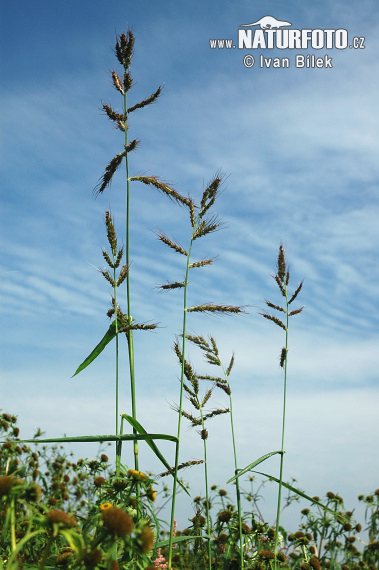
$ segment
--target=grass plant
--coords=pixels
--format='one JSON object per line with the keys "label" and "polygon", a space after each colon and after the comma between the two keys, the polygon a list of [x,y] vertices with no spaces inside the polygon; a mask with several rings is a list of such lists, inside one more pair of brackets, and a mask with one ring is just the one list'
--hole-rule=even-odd
{"label": "grass plant", "polygon": [[[285,330],[285,342],[280,354],[280,365],[284,373],[281,449],[268,452],[243,468],[239,467],[230,378],[234,362],[234,353],[225,368],[214,336],[188,335],[188,322],[192,313],[230,316],[244,313],[244,307],[228,304],[212,304],[201,298],[195,306],[188,303],[189,277],[200,268],[211,266],[216,258],[194,259],[197,241],[221,229],[222,225],[214,211],[224,177],[218,171],[203,191],[199,200],[181,194],[155,176],[130,175],[129,154],[138,147],[138,139],[129,139],[129,115],[155,102],[161,93],[161,87],[144,100],[130,106],[129,93],[133,85],[130,69],[134,46],[134,36],[130,30],[116,37],[115,56],[123,72],[111,71],[112,84],[122,97],[123,110],[120,114],[104,103],[103,111],[123,135],[122,149],[107,165],[95,191],[99,196],[109,187],[116,172],[125,161],[125,245],[119,249],[115,224],[109,208],[104,217],[109,250],[101,253],[109,269],[98,269],[111,287],[112,301],[107,314],[111,322],[103,337],[75,371],[74,377],[97,359],[110,342],[115,341],[115,433],[106,435],[80,435],[61,438],[46,438],[40,430],[31,439],[21,439],[16,416],[5,412],[0,414],[0,570],[49,569],[153,570],[159,568],[178,570],[271,570],[279,568],[301,570],[377,568],[379,563],[379,490],[358,497],[366,504],[365,528],[355,520],[353,511],[347,511],[340,496],[329,491],[323,499],[312,497],[283,479],[286,412],[289,319],[303,310],[290,307],[302,289],[302,282],[291,296],[288,291],[290,276],[283,246],[279,247],[275,280],[284,301],[282,305],[266,301],[266,306],[276,314],[262,313],[263,317]],[[151,331],[157,326],[140,322],[131,301],[132,280],[130,224],[132,213],[132,184],[141,183],[169,198],[187,216],[188,240],[186,248],[163,232],[157,234],[158,240],[184,260],[181,279],[161,286],[162,291],[182,289],[183,297],[180,334],[174,343],[174,350],[180,366],[180,383],[176,434],[148,433],[137,418],[134,331]],[[235,484],[235,506],[226,489],[210,484],[208,466],[209,420],[229,413],[233,455],[231,459],[233,475],[229,481]],[[182,418],[198,429],[203,445],[203,458],[198,460],[182,460]],[[288,533],[280,523],[281,513],[299,498],[309,501],[309,508],[302,509],[300,528]],[[193,496],[180,475],[181,469],[203,465],[205,497]],[[176,497],[179,490],[190,496],[196,512],[186,527],[178,529],[176,521]],[[271,525],[262,512],[261,493],[269,483],[278,487],[277,518]],[[70,442],[97,442],[100,447],[96,459],[75,459],[67,454],[65,445]],[[120,369],[119,354],[126,348],[131,414],[119,410],[119,394],[126,374]],[[158,475],[139,469],[145,459],[139,448],[140,441],[149,446],[161,463],[163,471]],[[218,369],[216,374],[197,374],[188,357],[188,347],[201,351],[207,364]],[[279,478],[256,470],[261,463],[276,455],[280,457]],[[167,460],[159,448],[160,440],[174,443],[172,460]],[[208,408],[215,391],[227,398],[225,407]],[[116,461],[113,467],[104,451],[104,445],[116,445]],[[162,520],[162,508],[170,502],[170,521]],[[130,442],[133,451],[122,449],[123,442]],[[245,491],[242,477],[246,477],[250,488]],[[124,286],[126,309],[121,308]],[[288,494],[284,506],[282,496],[285,488]],[[172,476],[172,489],[165,481]],[[368,541],[364,540],[362,532],[367,531]],[[185,407],[185,396],[192,408]],[[132,433],[123,433],[126,425]]]}

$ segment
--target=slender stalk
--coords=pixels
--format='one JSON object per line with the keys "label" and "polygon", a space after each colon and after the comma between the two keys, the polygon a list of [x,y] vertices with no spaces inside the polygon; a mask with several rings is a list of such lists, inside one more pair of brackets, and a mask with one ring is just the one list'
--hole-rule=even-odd
{"label": "slender stalk", "polygon": [[168,570],[171,570],[172,558],[173,532],[174,527],[177,481],[179,459],[180,439],[183,401],[184,383],[185,357],[186,332],[187,314],[187,292],[190,258],[193,241],[193,237],[191,237],[190,247],[188,251],[183,299],[183,324],[182,329],[183,333],[182,350],[182,360],[181,373],[180,388],[179,411],[177,434],[177,440],[175,455],[175,467],[172,498],[170,526],[169,549]]}
{"label": "slender stalk", "polygon": [[208,558],[208,566],[209,570],[211,570],[211,530],[210,526],[209,505],[208,479],[207,460],[207,448],[206,443],[207,437],[207,433],[205,428],[203,415],[201,405],[199,409],[202,423],[202,435],[204,450],[204,475],[205,479],[206,499],[206,512],[207,528],[207,532],[208,538],[207,536]]}
{"label": "slender stalk", "polygon": [[281,448],[280,461],[280,468],[278,496],[277,513],[276,520],[275,543],[274,551],[275,553],[275,570],[277,567],[277,563],[278,539],[280,518],[281,506],[282,483],[283,477],[284,449],[285,426],[286,414],[286,402],[287,380],[288,343],[289,315],[289,306],[287,286],[285,284],[284,289],[286,304],[286,329],[285,344],[286,356],[284,364],[284,376],[283,399],[282,426]]}
{"label": "slender stalk", "polygon": [[[132,416],[135,420],[137,416],[136,407],[135,382],[134,351],[133,342],[133,334],[130,329],[127,333],[129,360],[129,362],[132,408]],[[128,268],[130,265],[130,249],[129,245],[130,239],[130,190],[129,167],[128,154],[127,152],[125,157],[126,169],[126,264]],[[127,300],[127,312],[130,325],[132,320],[131,311],[130,280],[130,274],[129,270],[126,278]],[[138,452],[138,444],[135,439],[133,446],[134,454],[134,462],[135,470],[139,471]],[[127,117],[127,94],[125,90],[124,97],[124,114]],[[137,511],[138,511],[140,488],[139,482],[137,482],[136,490],[137,498]],[[127,118],[125,122],[125,149],[128,143],[127,124]],[[133,433],[136,434],[136,430],[133,426]]]}
{"label": "slender stalk", "polygon": [[[240,551],[240,559],[241,569],[244,569],[244,559],[243,544],[242,521],[241,496],[240,493],[239,478],[235,479],[236,487],[236,492],[238,515],[239,529]],[[229,404],[230,414],[231,428],[233,448],[234,460],[235,471],[235,475],[237,475],[239,470],[238,467],[236,447],[234,428],[233,416],[232,399],[231,394],[229,394]]]}
{"label": "slender stalk", "polygon": [[14,497],[12,497],[10,506],[11,512],[10,523],[11,521],[11,534],[12,550],[13,552],[16,548],[16,541],[15,520],[15,501]]}
{"label": "slender stalk", "polygon": [[[113,275],[114,287],[114,313],[115,317],[116,339],[116,391],[115,414],[115,427],[116,431],[115,434],[118,435],[119,431],[118,427],[119,415],[119,351],[118,327],[117,308],[117,289],[116,268],[114,267]],[[121,442],[116,442],[116,476],[119,476],[121,460]],[[113,264],[115,265],[116,258],[112,248]]]}

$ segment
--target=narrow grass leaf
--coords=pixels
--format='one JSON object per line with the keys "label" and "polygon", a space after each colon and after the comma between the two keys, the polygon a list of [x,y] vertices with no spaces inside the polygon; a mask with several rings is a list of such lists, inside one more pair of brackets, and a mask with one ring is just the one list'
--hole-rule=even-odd
{"label": "narrow grass leaf", "polygon": [[233,476],[232,478],[227,481],[227,484],[233,481],[250,470],[251,470],[256,466],[270,457],[276,454],[281,454],[281,451],[273,451],[275,452],[270,452],[268,453],[256,460],[245,468],[239,471],[237,475]]}
{"label": "narrow grass leaf", "polygon": [[[108,435],[82,436],[72,436],[57,438],[38,439],[32,438],[34,439],[16,440],[20,443],[47,443],[68,442],[72,443],[79,442],[97,442],[137,440],[144,440],[149,442],[149,440],[159,439],[177,442],[177,437],[167,434],[150,434],[146,433],[134,434]],[[0,443],[5,443],[5,441],[0,441]]]}
{"label": "narrow grass leaf", "polygon": [[[152,438],[146,437],[146,441],[149,446],[158,458],[168,470],[171,469],[171,466],[161,453],[158,448],[155,444]],[[122,419],[124,419],[139,433],[147,436],[149,435],[139,422],[134,418],[126,414],[122,414]],[[174,442],[178,443],[177,437],[171,436],[167,436],[167,438]],[[190,496],[190,495],[186,488],[178,481],[179,484],[186,493]]]}
{"label": "narrow grass leaf", "polygon": [[[327,511],[336,517],[340,516],[336,512],[327,507],[318,501],[307,495],[303,492],[287,483],[282,481],[282,485],[293,492],[309,501]],[[280,483],[279,479],[273,476],[257,471],[252,471],[266,477],[270,480]]]}
{"label": "narrow grass leaf", "polygon": [[107,332],[99,343],[90,354],[82,363],[77,369],[72,377],[76,376],[80,372],[96,359],[99,354],[103,351],[106,346],[116,335],[116,323],[114,320],[109,327]]}
{"label": "narrow grass leaf", "polygon": [[[209,537],[206,534],[202,535],[195,535],[197,536],[190,535],[186,535],[174,538],[171,543],[174,544],[184,541],[192,540],[200,538],[207,538]],[[155,544],[155,548],[161,548],[165,546],[168,546],[170,541],[169,539],[166,540],[158,542]]]}

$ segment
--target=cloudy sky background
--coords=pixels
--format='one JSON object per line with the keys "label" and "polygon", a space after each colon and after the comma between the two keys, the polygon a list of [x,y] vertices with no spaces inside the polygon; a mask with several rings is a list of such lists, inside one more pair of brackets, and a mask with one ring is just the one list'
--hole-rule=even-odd
{"label": "cloudy sky background", "polygon": [[[73,372],[106,332],[111,289],[95,268],[104,267],[101,250],[107,247],[103,216],[111,208],[121,244],[124,240],[125,185],[123,170],[115,176],[112,187],[95,200],[92,191],[109,160],[122,149],[122,136],[100,111],[101,100],[122,111],[122,97],[112,88],[109,72],[119,65],[113,53],[115,35],[131,27],[137,40],[132,65],[133,88],[128,101],[133,104],[164,85],[160,102],[130,115],[130,137],[141,139],[140,149],[130,156],[130,173],[156,175],[172,184],[178,191],[196,198],[219,168],[225,173],[224,190],[214,208],[226,228],[196,244],[194,258],[219,255],[215,266],[192,272],[189,294],[190,304],[209,302],[248,305],[246,316],[217,318],[189,315],[190,332],[215,337],[226,365],[235,350],[236,361],[231,379],[240,467],[244,466],[265,453],[280,448],[283,375],[277,361],[285,337],[282,330],[258,315],[266,300],[281,302],[273,278],[278,247],[283,241],[291,268],[292,287],[305,279],[299,302],[306,309],[291,321],[289,362],[285,478],[296,477],[299,487],[312,495],[332,491],[341,493],[350,509],[357,505],[356,496],[377,489],[379,460],[375,448],[378,425],[378,211],[378,8],[375,1],[306,4],[274,2],[177,2],[66,0],[1,2],[2,127],[1,222],[1,409],[19,416],[22,437],[31,437],[40,426],[49,437],[114,432],[114,347],[109,346],[93,365],[72,380]],[[160,322],[157,332],[135,334],[138,418],[148,431],[176,434],[176,416],[169,406],[179,399],[179,370],[171,346],[181,327],[181,291],[159,293],[157,284],[183,279],[182,258],[155,240],[157,227],[187,246],[190,228],[183,209],[136,182],[132,188],[132,315],[140,322]],[[350,37],[365,37],[366,50],[321,50],[315,55],[332,57],[333,69],[295,69],[295,53],[271,51],[264,56],[290,57],[291,69],[246,69],[242,61],[248,50],[211,50],[208,39],[237,39],[238,26],[268,15],[291,22],[294,29],[347,28]],[[210,481],[223,486],[233,472],[228,416],[209,421]],[[181,460],[201,459],[202,441],[184,422]],[[120,411],[130,413],[127,362],[123,355]],[[201,467],[184,473],[194,495],[204,493]],[[141,468],[160,472],[160,467],[141,444]],[[267,519],[274,520],[274,486],[265,496]],[[189,356],[198,372],[211,372],[193,350]],[[192,508],[184,498],[177,518],[184,523]],[[263,469],[278,476],[278,459],[269,459]],[[213,394],[213,407],[227,405],[222,393]],[[76,453],[93,456],[97,446],[83,446]],[[132,462],[126,450],[124,462]]]}

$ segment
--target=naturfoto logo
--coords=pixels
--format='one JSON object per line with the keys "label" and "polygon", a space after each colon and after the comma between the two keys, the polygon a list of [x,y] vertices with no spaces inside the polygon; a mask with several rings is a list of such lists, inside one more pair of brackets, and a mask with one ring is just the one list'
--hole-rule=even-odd
{"label": "naturfoto logo", "polygon": [[[231,49],[235,48],[253,50],[268,50],[272,49],[287,50],[304,50],[311,49],[315,50],[328,49],[334,49],[343,50],[347,48],[354,49],[364,49],[365,37],[355,37],[349,42],[348,32],[345,28],[331,29],[299,29],[291,28],[292,22],[277,19],[269,14],[258,20],[248,24],[240,24],[238,31],[238,41],[236,46],[232,39],[218,39],[210,40],[210,49]],[[318,58],[313,54],[298,54],[295,58],[295,67],[332,68],[332,58],[327,55]],[[288,57],[267,58],[260,54],[259,61],[261,67],[290,67],[290,61]],[[255,61],[253,54],[247,54],[243,60],[245,67],[254,67]]]}

